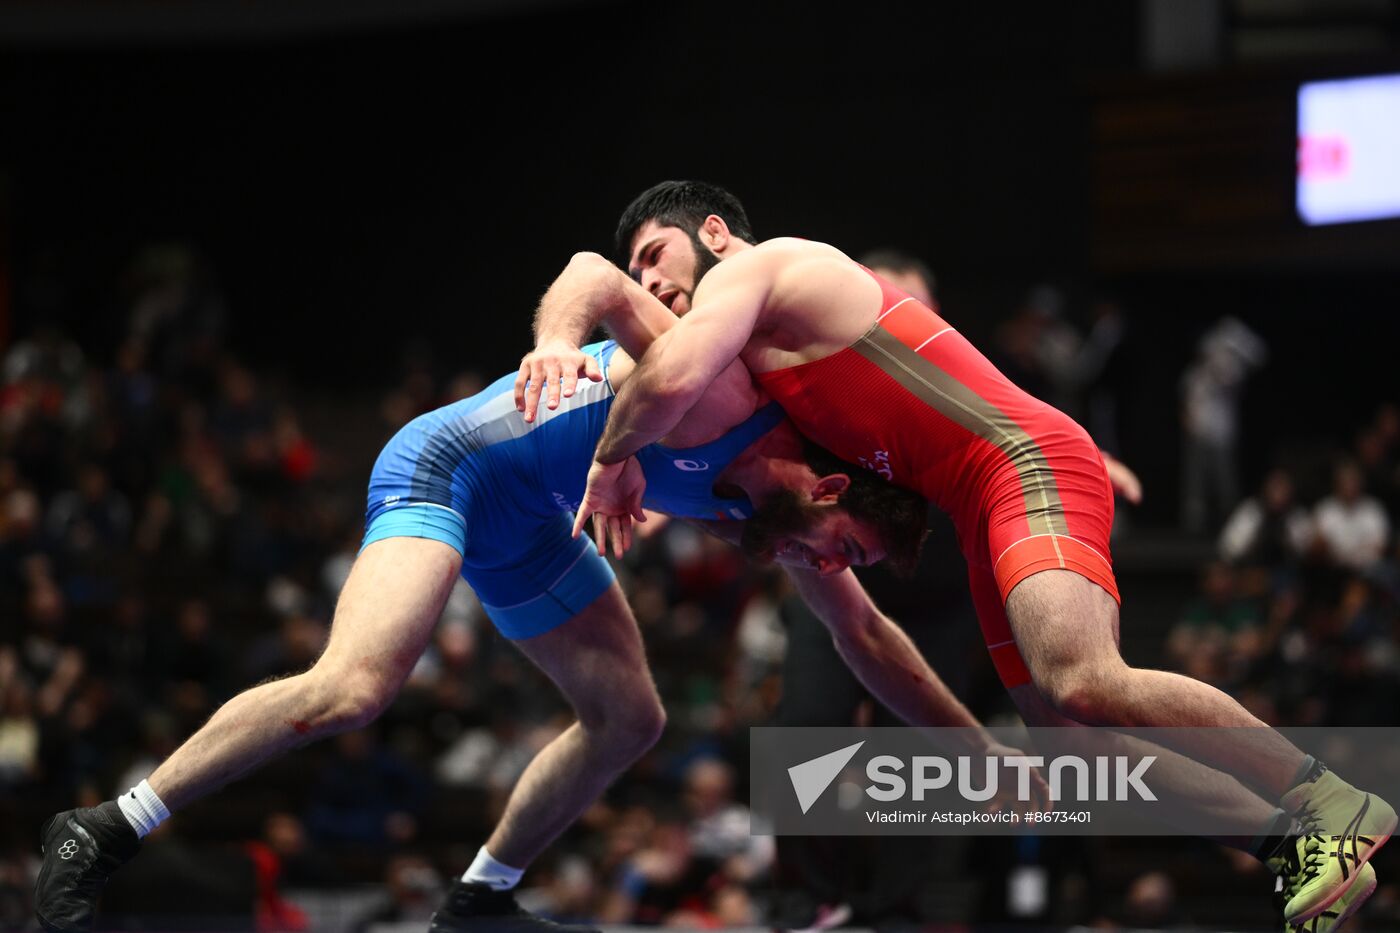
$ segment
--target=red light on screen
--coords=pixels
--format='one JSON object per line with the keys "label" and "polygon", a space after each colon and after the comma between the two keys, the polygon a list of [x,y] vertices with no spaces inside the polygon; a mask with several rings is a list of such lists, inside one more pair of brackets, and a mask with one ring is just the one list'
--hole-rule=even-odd
{"label": "red light on screen", "polygon": [[1345,138],[1338,136],[1300,136],[1298,143],[1298,174],[1300,178],[1311,180],[1333,179],[1345,176],[1348,168],[1348,146]]}

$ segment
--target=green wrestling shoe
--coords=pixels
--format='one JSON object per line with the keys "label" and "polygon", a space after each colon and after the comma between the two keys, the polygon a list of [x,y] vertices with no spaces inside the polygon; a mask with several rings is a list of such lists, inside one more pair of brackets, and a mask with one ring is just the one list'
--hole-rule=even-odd
{"label": "green wrestling shoe", "polygon": [[1284,795],[1282,802],[1284,808],[1295,815],[1301,831],[1297,839],[1296,860],[1287,865],[1283,874],[1286,902],[1283,909],[1286,924],[1297,926],[1318,916],[1347,894],[1372,856],[1389,838],[1396,826],[1397,817],[1393,808],[1382,799],[1354,788],[1330,771],[1325,771],[1314,780],[1299,785]]}
{"label": "green wrestling shoe", "polygon": [[[1365,864],[1354,876],[1354,880],[1340,898],[1312,918],[1295,924],[1284,923],[1284,933],[1333,933],[1355,913],[1375,891],[1377,884],[1375,872],[1369,864]],[[1276,904],[1281,910],[1295,891],[1285,885],[1276,895]]]}

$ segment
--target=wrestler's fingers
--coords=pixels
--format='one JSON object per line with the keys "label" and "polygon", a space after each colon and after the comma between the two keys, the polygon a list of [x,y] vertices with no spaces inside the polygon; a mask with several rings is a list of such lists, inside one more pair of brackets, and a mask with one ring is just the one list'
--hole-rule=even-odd
{"label": "wrestler's fingers", "polygon": [[615,516],[608,516],[605,523],[605,550],[610,549],[615,553],[617,545],[615,537],[616,535],[616,520]]}
{"label": "wrestler's fingers", "polygon": [[525,420],[532,423],[536,416],[542,391],[544,387],[544,370],[539,360],[531,360],[530,383],[526,391],[526,399]]}
{"label": "wrestler's fingers", "polygon": [[630,548],[631,532],[631,518],[628,514],[617,517],[618,529],[618,535],[617,539],[618,549],[617,556],[620,560]]}
{"label": "wrestler's fingers", "polygon": [[597,546],[599,556],[606,556],[607,550],[607,516],[601,513],[595,513],[593,517],[595,542]]}
{"label": "wrestler's fingers", "polygon": [[589,508],[585,498],[585,502],[581,504],[577,512],[571,534],[573,539],[578,539],[592,510]]}
{"label": "wrestler's fingers", "polygon": [[524,412],[526,407],[525,402],[525,393],[529,378],[529,364],[527,360],[522,360],[514,385],[514,400],[518,412]]}
{"label": "wrestler's fingers", "polygon": [[547,409],[552,410],[557,409],[560,399],[560,386],[561,368],[557,361],[550,361],[545,368],[545,375],[547,386]]}

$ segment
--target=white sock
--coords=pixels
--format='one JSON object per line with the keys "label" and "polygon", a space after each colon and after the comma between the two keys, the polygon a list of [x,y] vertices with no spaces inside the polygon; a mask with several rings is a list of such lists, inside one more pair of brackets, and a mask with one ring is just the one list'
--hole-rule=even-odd
{"label": "white sock", "polygon": [[170,816],[170,812],[147,782],[143,781],[118,798],[118,806],[139,837],[143,838]]}
{"label": "white sock", "polygon": [[484,845],[479,851],[473,862],[462,876],[462,881],[470,883],[483,883],[496,890],[509,890],[514,888],[523,876],[524,870],[511,867],[499,862],[490,855]]}

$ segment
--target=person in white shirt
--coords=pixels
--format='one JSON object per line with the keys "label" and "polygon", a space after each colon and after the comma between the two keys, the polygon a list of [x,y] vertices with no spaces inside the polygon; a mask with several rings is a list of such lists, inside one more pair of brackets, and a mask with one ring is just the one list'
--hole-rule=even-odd
{"label": "person in white shirt", "polygon": [[1365,569],[1380,559],[1389,538],[1389,518],[1378,500],[1365,494],[1363,476],[1356,462],[1346,461],[1337,466],[1334,476],[1334,492],[1316,506],[1314,519],[1319,540],[1336,563],[1354,569]]}
{"label": "person in white shirt", "polygon": [[1274,469],[1266,476],[1260,492],[1242,502],[1229,517],[1219,537],[1219,551],[1221,558],[1233,565],[1276,567],[1284,565],[1302,556],[1311,545],[1314,535],[1313,523],[1307,511],[1296,503],[1292,478],[1284,469]]}

